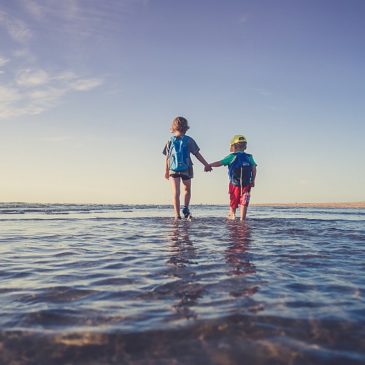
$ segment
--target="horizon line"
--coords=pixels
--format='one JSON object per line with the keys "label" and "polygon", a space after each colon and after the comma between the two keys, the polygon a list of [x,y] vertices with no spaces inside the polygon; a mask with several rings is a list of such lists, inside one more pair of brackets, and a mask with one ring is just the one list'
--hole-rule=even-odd
{"label": "horizon line", "polygon": [[[253,203],[249,206],[255,206],[262,207],[266,206],[291,207],[316,207],[339,208],[365,208],[365,201],[343,201],[339,202],[277,202],[257,203]],[[0,201],[0,204],[20,204],[24,205],[28,204],[47,205],[51,204],[55,205],[59,204],[60,205],[128,205],[143,206],[147,205],[156,206],[169,206],[173,204],[167,203],[120,203],[85,202],[41,202],[7,201]],[[196,203],[190,205],[194,206],[225,206],[228,204],[222,203]]]}

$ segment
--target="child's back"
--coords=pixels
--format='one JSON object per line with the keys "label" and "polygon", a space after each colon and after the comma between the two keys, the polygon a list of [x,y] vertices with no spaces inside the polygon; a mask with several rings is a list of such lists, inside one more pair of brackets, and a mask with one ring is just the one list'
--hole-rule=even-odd
{"label": "child's back", "polygon": [[211,169],[206,161],[200,153],[198,145],[192,137],[186,136],[186,132],[190,128],[187,119],[183,117],[176,117],[173,121],[170,131],[175,135],[166,143],[163,153],[166,157],[165,162],[165,178],[171,181],[173,196],[173,202],[175,214],[175,218],[181,219],[180,212],[180,181],[183,185],[184,189],[184,202],[183,215],[187,218],[191,217],[189,207],[191,196],[191,180],[193,177],[193,164],[190,155],[192,154],[204,165],[207,170]]}
{"label": "child's back", "polygon": [[236,210],[240,205],[240,212],[241,220],[245,220],[248,206],[249,205],[251,188],[255,186],[256,170],[256,163],[254,160],[252,155],[245,152],[247,145],[247,141],[245,137],[241,135],[236,135],[231,139],[230,150],[231,153],[221,160],[208,164],[212,167],[228,166],[229,184],[230,206],[230,212],[228,217],[231,219],[235,219]]}

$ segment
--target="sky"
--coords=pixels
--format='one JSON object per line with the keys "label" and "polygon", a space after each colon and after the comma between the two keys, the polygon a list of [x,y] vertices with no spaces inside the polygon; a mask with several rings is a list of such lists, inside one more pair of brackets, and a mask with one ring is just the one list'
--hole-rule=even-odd
{"label": "sky", "polygon": [[[258,165],[256,185],[252,193],[252,203],[333,202],[364,201],[365,113],[365,0],[183,0],[0,0],[0,202],[171,204],[171,186],[164,176],[163,146],[170,137],[170,125],[175,116],[185,116],[191,125],[188,133],[199,145],[201,154],[210,162],[220,160],[229,153],[229,141],[234,134],[244,134],[248,141],[247,153],[252,153]],[[201,163],[193,157],[195,176],[192,182],[192,204],[228,204],[227,171],[223,166],[205,174]]]}

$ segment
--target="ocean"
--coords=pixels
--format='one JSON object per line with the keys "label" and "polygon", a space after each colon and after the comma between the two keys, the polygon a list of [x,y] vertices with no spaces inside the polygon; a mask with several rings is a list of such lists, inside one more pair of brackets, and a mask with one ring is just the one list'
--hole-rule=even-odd
{"label": "ocean", "polygon": [[219,365],[242,364],[365,364],[365,209],[312,208],[251,206],[245,223],[225,220],[227,208],[223,206],[192,206],[193,221],[173,221],[171,206],[138,205],[90,205],[1,203],[0,208],[0,365],[93,364],[163,364],[215,364]]}

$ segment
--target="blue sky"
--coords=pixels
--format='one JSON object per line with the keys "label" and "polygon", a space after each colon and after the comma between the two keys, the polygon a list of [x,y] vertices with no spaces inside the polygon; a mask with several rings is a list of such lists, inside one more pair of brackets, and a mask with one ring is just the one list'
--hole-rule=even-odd
{"label": "blue sky", "polygon": [[[165,180],[162,147],[169,137],[169,129],[172,119],[179,114],[187,117],[191,127],[189,133],[197,142],[204,157],[209,161],[221,160],[228,152],[228,142],[233,134],[244,134],[248,140],[248,152],[253,154],[258,164],[257,184],[253,194],[252,202],[324,202],[365,200],[364,138],[365,132],[365,27],[364,22],[365,2],[361,0],[262,0],[185,0],[111,0],[107,1],[87,0],[0,0],[0,166],[0,201],[132,203],[170,203],[170,184]],[[212,173],[204,173],[199,162],[195,160],[195,177],[193,181],[193,203],[227,203],[227,173],[224,168],[215,169]]]}

